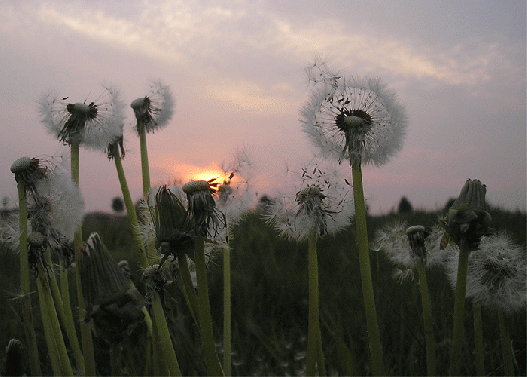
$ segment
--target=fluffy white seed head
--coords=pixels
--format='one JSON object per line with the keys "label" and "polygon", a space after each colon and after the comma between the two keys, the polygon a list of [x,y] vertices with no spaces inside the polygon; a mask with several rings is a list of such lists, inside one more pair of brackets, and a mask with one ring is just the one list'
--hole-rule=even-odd
{"label": "fluffy white seed head", "polygon": [[374,164],[378,166],[384,164],[401,149],[407,125],[407,116],[404,108],[399,102],[394,92],[390,90],[377,78],[342,77],[329,72],[319,74],[326,78],[322,82],[315,85],[310,99],[301,111],[301,120],[304,131],[315,145],[320,148],[324,155],[334,157],[340,160],[345,159],[349,160],[351,164]]}
{"label": "fluffy white seed head", "polygon": [[124,107],[117,89],[109,87],[104,89],[102,95],[95,101],[88,103],[69,103],[55,93],[49,92],[41,96],[39,100],[39,109],[42,121],[50,133],[65,143],[78,142],[88,148],[104,151],[107,147],[123,135]]}
{"label": "fluffy white seed head", "polygon": [[277,198],[270,203],[268,212],[266,216],[268,222],[274,225],[282,235],[299,240],[307,238],[311,230],[315,229],[319,235],[332,234],[336,232],[349,224],[354,212],[353,197],[350,186],[346,184],[344,180],[337,171],[329,169],[321,170],[322,162],[315,161],[302,168],[302,172],[293,185],[296,192],[292,193],[279,194]]}
{"label": "fluffy white seed head", "polygon": [[164,128],[173,116],[174,108],[174,100],[169,86],[159,81],[155,81],[150,84],[150,88],[148,93],[146,96],[135,99],[130,105],[134,112],[137,122],[137,131],[139,132],[143,129],[148,133],[152,133],[159,129]]}
{"label": "fluffy white seed head", "polygon": [[[526,249],[514,244],[506,234],[498,234],[482,238],[478,250],[470,253],[467,277],[466,296],[486,306],[503,310],[508,312],[520,310],[526,308],[527,288],[526,290],[527,278]],[[448,276],[453,287],[455,287],[457,279],[458,259],[457,255],[452,255],[448,261],[447,268]]]}

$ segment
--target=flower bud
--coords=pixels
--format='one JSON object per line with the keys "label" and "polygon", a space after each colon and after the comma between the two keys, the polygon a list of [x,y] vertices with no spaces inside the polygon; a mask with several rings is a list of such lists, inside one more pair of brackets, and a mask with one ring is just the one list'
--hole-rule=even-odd
{"label": "flower bud", "polygon": [[424,226],[419,225],[413,226],[407,228],[406,232],[410,245],[411,249],[411,253],[416,257],[420,258],[424,262],[426,262],[426,253],[425,241],[431,232],[424,227]]}
{"label": "flower bud", "polygon": [[468,179],[462,189],[458,198],[449,210],[444,225],[446,230],[452,238],[458,245],[464,241],[469,250],[476,250],[482,236],[488,234],[489,227],[491,219],[490,215],[486,210],[485,196],[487,187],[478,180],[474,180]]}

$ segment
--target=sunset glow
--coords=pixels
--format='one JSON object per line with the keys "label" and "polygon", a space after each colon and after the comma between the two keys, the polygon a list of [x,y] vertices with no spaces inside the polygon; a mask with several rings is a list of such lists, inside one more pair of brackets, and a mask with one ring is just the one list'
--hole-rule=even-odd
{"label": "sunset glow", "polygon": [[201,167],[187,164],[183,164],[171,161],[168,162],[169,167],[169,171],[173,173],[175,179],[180,180],[185,183],[191,180],[203,180],[208,181],[215,178],[218,182],[222,182],[228,179],[230,173],[226,173],[214,162],[205,167]]}

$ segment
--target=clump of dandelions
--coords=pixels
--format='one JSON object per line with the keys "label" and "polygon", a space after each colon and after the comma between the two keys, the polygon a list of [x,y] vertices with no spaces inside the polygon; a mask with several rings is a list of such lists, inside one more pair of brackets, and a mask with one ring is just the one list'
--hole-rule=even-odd
{"label": "clump of dandelions", "polygon": [[50,133],[66,144],[71,145],[77,142],[89,148],[103,151],[121,135],[124,117],[123,112],[123,106],[117,89],[108,86],[97,99],[89,103],[80,102],[72,103],[67,101],[68,97],[62,98],[51,92],[46,93],[39,98],[39,110],[42,117],[42,121]]}
{"label": "clump of dandelions", "polygon": [[130,105],[134,112],[137,122],[136,129],[139,134],[144,130],[147,133],[152,133],[166,126],[173,115],[174,107],[174,100],[169,86],[159,81],[155,81],[150,84],[150,88],[146,96],[135,99]]}
{"label": "clump of dandelions", "polygon": [[[468,265],[466,292],[466,297],[471,298],[482,305],[510,312],[517,311],[525,308],[527,295],[526,284],[527,278],[526,253],[523,248],[513,243],[510,237],[502,233],[480,238],[481,242],[477,251],[470,254]],[[456,257],[450,257],[447,262],[448,277],[454,287],[457,280],[458,260]]]}

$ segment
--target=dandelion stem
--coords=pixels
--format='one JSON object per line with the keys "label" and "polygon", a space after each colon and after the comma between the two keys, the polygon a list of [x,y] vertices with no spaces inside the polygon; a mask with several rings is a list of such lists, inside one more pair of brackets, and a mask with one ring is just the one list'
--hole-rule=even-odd
{"label": "dandelion stem", "polygon": [[143,183],[143,196],[147,199],[150,191],[150,183],[149,166],[147,146],[146,137],[146,130],[144,126],[138,127],[139,131],[140,145],[141,160]]}
{"label": "dandelion stem", "polygon": [[466,292],[466,284],[468,268],[468,263],[470,252],[466,246],[465,242],[461,241],[459,246],[460,250],[459,255],[459,261],[457,274],[456,293],[454,311],[454,318],[450,370],[449,371],[450,376],[458,375],[462,358],[463,335],[464,315],[464,308]]}
{"label": "dandelion stem", "polygon": [[506,324],[505,315],[504,311],[500,308],[498,314],[499,319],[500,337],[501,346],[502,350],[502,355],[504,366],[504,375],[510,376],[514,376],[514,359],[511,342],[510,334]]}
{"label": "dandelion stem", "polygon": [[417,265],[418,267],[420,288],[422,301],[423,321],[426,343],[427,376],[433,376],[437,375],[436,368],[435,343],[433,328],[433,321],[430,297],[427,281],[425,263],[420,258]]}
{"label": "dandelion stem", "polygon": [[64,341],[61,329],[50,288],[49,281],[46,270],[39,266],[39,275],[37,279],[37,284],[39,292],[39,299],[41,303],[41,308],[43,316],[45,315],[47,318],[49,328],[45,338],[49,337],[48,344],[55,347],[53,350],[47,350],[51,353],[56,353],[57,368],[60,370],[60,375],[69,376],[73,375],[73,372]]}
{"label": "dandelion stem", "polygon": [[121,160],[118,149],[118,146],[115,144],[111,146],[113,151],[112,155],[114,160],[121,188],[129,222],[132,230],[134,240],[137,246],[139,253],[141,266],[143,269],[148,267],[148,261],[145,249],[139,232],[139,228],[136,211],[133,203],[131,197]]}
{"label": "dandelion stem", "polygon": [[478,302],[474,302],[473,305],[474,329],[475,347],[476,373],[477,375],[481,376],[485,376],[484,355],[483,335],[482,328],[482,319],[481,304]]}
{"label": "dandelion stem", "polygon": [[224,353],[223,368],[226,376],[231,376],[231,356],[232,326],[231,319],[232,315],[231,290],[231,273],[230,250],[228,244],[223,253],[224,282],[224,322],[223,337]]}
{"label": "dandelion stem", "polygon": [[194,256],[195,260],[198,290],[199,315],[201,335],[205,356],[207,368],[207,374],[210,376],[220,376],[224,375],[216,353],[212,324],[212,319],[210,311],[210,303],[208,293],[207,271],[205,262],[204,247],[205,238],[203,236],[199,236],[195,241],[195,251]]}
{"label": "dandelion stem", "polygon": [[385,375],[382,348],[377,320],[377,315],[375,305],[373,285],[371,275],[371,270],[366,219],[366,213],[363,189],[361,163],[352,164],[353,194],[354,192],[356,232],[359,251],[359,257],[361,277],[368,331],[369,343],[371,353],[372,371],[373,375]]}
{"label": "dandelion stem", "polygon": [[33,314],[30,295],[30,278],[27,243],[27,203],[26,188],[24,182],[18,182],[19,212],[19,246],[21,277],[21,286],[23,298],[23,322],[30,364],[31,375],[42,375],[40,366],[38,349],[37,345],[33,319]]}
{"label": "dandelion stem", "polygon": [[306,374],[309,376],[314,376],[315,374],[317,364],[317,360],[319,360],[319,375],[326,375],[321,371],[325,369],[325,365],[320,365],[319,354],[319,345],[321,349],[321,346],[319,304],[319,280],[318,271],[317,248],[317,235],[315,229],[311,229],[309,233],[308,244],[308,279],[309,299],[308,332],[308,342],[307,361]]}
{"label": "dandelion stem", "polygon": [[197,297],[194,289],[186,255],[178,255],[178,259],[186,298],[187,298],[190,310],[195,322],[199,324],[199,318],[195,317],[199,314],[199,306]]}
{"label": "dandelion stem", "polygon": [[[90,326],[86,321],[86,311],[84,298],[82,289],[80,269],[76,266],[75,270],[75,278],[77,298],[78,305],[82,347],[84,359],[86,375],[95,375],[96,371],[94,355],[93,342]],[[70,146],[71,160],[71,173],[72,179],[78,186],[80,182],[80,145],[79,141],[72,141]],[[73,239],[76,264],[79,267],[79,255],[78,251],[82,245],[82,224],[74,234],[74,241]],[[65,291],[65,286],[67,279],[62,282],[63,291]]]}
{"label": "dandelion stem", "polygon": [[[80,375],[84,375],[84,359],[78,340],[70,304],[69,285],[65,284],[61,292],[54,274],[49,275],[51,291],[55,304],[56,309],[63,322],[75,359],[78,372]],[[61,264],[60,271],[61,284],[68,279],[67,272]],[[46,252],[46,261],[49,266],[52,266],[51,252]],[[65,296],[67,301],[63,300]]]}
{"label": "dandelion stem", "polygon": [[164,312],[162,307],[160,295],[156,291],[152,300],[153,318],[155,322],[155,333],[157,340],[158,350],[158,356],[162,356],[163,360],[167,367],[170,375],[175,376],[181,376],[181,373],[170,335]]}

